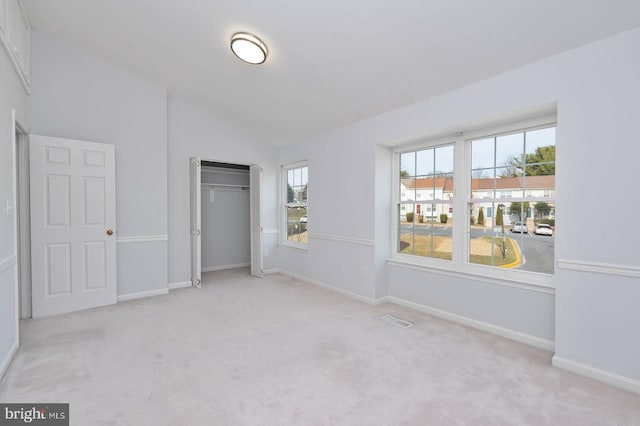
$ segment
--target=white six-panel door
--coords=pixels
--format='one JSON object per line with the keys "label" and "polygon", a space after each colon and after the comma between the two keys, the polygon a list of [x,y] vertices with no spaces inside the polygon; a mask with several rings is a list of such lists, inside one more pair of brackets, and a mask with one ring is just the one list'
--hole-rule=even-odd
{"label": "white six-panel door", "polygon": [[33,317],[38,317],[117,303],[116,264],[115,158],[113,145],[42,136],[30,135],[30,190],[32,270],[32,299]]}

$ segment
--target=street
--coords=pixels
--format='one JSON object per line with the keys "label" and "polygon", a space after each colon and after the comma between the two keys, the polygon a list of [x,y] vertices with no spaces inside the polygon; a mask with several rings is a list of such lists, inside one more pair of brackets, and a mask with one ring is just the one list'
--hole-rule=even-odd
{"label": "street", "polygon": [[[521,267],[522,270],[549,274],[554,274],[554,253],[555,237],[541,236],[530,233],[526,234],[512,233],[506,230],[506,235],[510,238],[516,241],[520,248],[524,263]],[[448,225],[416,225],[414,231],[415,235],[429,235],[451,237],[452,233],[452,227]],[[499,232],[495,233],[479,228],[471,228],[471,238],[480,238],[494,235],[501,236]],[[411,224],[401,224],[400,231],[403,234],[411,234],[413,228]]]}

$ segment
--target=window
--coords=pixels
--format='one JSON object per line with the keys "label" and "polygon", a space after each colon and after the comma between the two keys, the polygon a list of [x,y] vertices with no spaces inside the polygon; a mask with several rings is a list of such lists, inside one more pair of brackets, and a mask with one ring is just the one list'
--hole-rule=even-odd
{"label": "window", "polygon": [[[537,223],[555,223],[548,216],[555,207],[554,199],[550,195],[555,192],[555,153],[556,127],[548,127],[505,134],[468,141],[471,149],[471,189],[468,201],[470,219],[467,231],[469,242],[468,263],[550,274],[554,272],[554,240],[536,235],[535,230]],[[489,196],[480,197],[476,191],[488,191]],[[496,211],[495,218],[481,213]]]}
{"label": "window", "polygon": [[[554,272],[555,244],[555,158],[556,136],[555,117],[547,117],[440,141],[414,149],[396,151],[394,218],[394,257],[400,260],[436,267],[452,268],[459,271],[533,283],[550,284]],[[552,232],[538,228],[539,223],[550,225]]]}
{"label": "window", "polygon": [[283,196],[284,226],[286,230],[284,242],[293,245],[306,245],[308,238],[308,166],[302,162],[297,164],[288,166],[283,166],[283,179],[284,187],[282,192]]}
{"label": "window", "polygon": [[[399,191],[402,194],[397,204],[397,251],[401,253],[424,257],[451,260],[452,246],[451,223],[453,216],[452,211],[452,205],[447,194],[453,192],[453,185],[454,145],[446,145],[439,147],[403,152],[399,155],[400,167]],[[421,201],[426,199],[430,202]]]}

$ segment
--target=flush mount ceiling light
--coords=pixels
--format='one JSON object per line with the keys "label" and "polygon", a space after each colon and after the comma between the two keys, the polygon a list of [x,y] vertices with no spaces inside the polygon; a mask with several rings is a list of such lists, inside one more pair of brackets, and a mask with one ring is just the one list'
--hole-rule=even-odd
{"label": "flush mount ceiling light", "polygon": [[242,32],[238,32],[233,35],[231,39],[231,44],[230,46],[232,51],[237,57],[246,62],[252,64],[262,64],[266,60],[268,53],[266,45],[257,37],[251,34]]}

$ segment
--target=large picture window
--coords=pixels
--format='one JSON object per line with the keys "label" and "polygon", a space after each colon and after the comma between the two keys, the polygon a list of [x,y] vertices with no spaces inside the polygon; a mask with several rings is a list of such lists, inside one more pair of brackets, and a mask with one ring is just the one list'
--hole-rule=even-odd
{"label": "large picture window", "polygon": [[285,242],[297,245],[306,245],[308,240],[308,166],[305,164],[297,164],[292,166],[283,167],[283,183],[284,181],[283,196],[284,228],[286,232]]}
{"label": "large picture window", "polygon": [[394,182],[395,258],[411,262],[500,277],[527,272],[533,282],[552,282],[542,277],[554,274],[555,242],[556,226],[555,222],[556,124],[548,117],[498,129],[466,135],[461,134],[448,140],[434,141],[433,145],[397,151]]}

